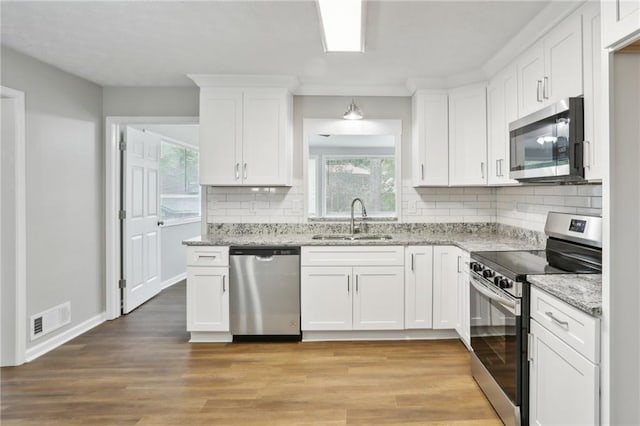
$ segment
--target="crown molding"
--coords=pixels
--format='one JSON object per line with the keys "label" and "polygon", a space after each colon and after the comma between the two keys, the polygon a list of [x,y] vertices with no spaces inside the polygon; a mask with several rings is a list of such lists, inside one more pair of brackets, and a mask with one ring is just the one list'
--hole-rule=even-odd
{"label": "crown molding", "polygon": [[200,87],[258,87],[281,88],[285,88],[292,92],[300,85],[297,76],[283,75],[228,75],[206,74],[186,74],[192,80]]}

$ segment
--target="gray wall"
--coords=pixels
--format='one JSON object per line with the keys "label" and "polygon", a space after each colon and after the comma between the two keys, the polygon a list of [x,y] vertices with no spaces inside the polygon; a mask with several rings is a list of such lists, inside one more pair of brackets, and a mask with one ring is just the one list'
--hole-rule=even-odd
{"label": "gray wall", "polygon": [[186,265],[185,246],[181,244],[183,240],[195,237],[201,235],[201,223],[199,222],[165,226],[161,228],[161,280],[164,283],[186,272]]}
{"label": "gray wall", "polygon": [[26,345],[30,347],[104,312],[104,208],[102,98],[102,87],[2,46],[2,85],[25,92],[26,102],[26,137],[27,313],[28,317],[65,301],[71,301],[71,323],[54,333]]}
{"label": "gray wall", "polygon": [[103,87],[103,112],[105,116],[199,116],[199,87]]}

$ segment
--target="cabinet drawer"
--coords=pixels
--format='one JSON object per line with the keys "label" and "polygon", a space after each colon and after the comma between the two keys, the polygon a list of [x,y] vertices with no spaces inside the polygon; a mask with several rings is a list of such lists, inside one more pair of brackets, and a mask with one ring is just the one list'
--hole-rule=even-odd
{"label": "cabinet drawer", "polygon": [[229,247],[199,246],[188,246],[186,252],[187,257],[186,262],[187,266],[229,266]]}
{"label": "cabinet drawer", "polygon": [[309,246],[302,248],[301,264],[304,266],[404,266],[404,246]]}
{"label": "cabinet drawer", "polygon": [[595,364],[599,363],[600,325],[599,319],[591,316],[532,286],[531,291],[531,317],[537,321],[559,338]]}

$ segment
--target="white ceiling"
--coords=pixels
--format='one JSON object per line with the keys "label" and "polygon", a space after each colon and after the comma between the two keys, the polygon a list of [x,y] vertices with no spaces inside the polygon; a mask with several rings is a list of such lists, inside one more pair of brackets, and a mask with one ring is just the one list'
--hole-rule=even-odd
{"label": "white ceiling", "polygon": [[304,87],[328,86],[404,86],[410,78],[437,79],[478,71],[547,5],[550,1],[391,1],[367,1],[365,53],[323,53],[317,9],[313,0],[283,1],[263,1],[104,1],[38,2],[22,1],[1,3],[1,35],[3,44],[103,86],[175,86],[194,85],[186,74],[249,74],[296,75]]}

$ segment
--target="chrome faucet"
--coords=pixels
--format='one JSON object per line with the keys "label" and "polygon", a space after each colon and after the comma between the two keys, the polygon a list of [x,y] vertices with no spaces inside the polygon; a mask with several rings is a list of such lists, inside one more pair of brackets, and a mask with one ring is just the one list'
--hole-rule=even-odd
{"label": "chrome faucet", "polygon": [[366,209],[363,202],[360,198],[354,198],[351,204],[351,217],[350,228],[351,234],[353,234],[360,231],[359,226],[357,229],[354,223],[354,207],[356,202],[360,202],[362,214],[362,219],[365,219],[367,216]]}

